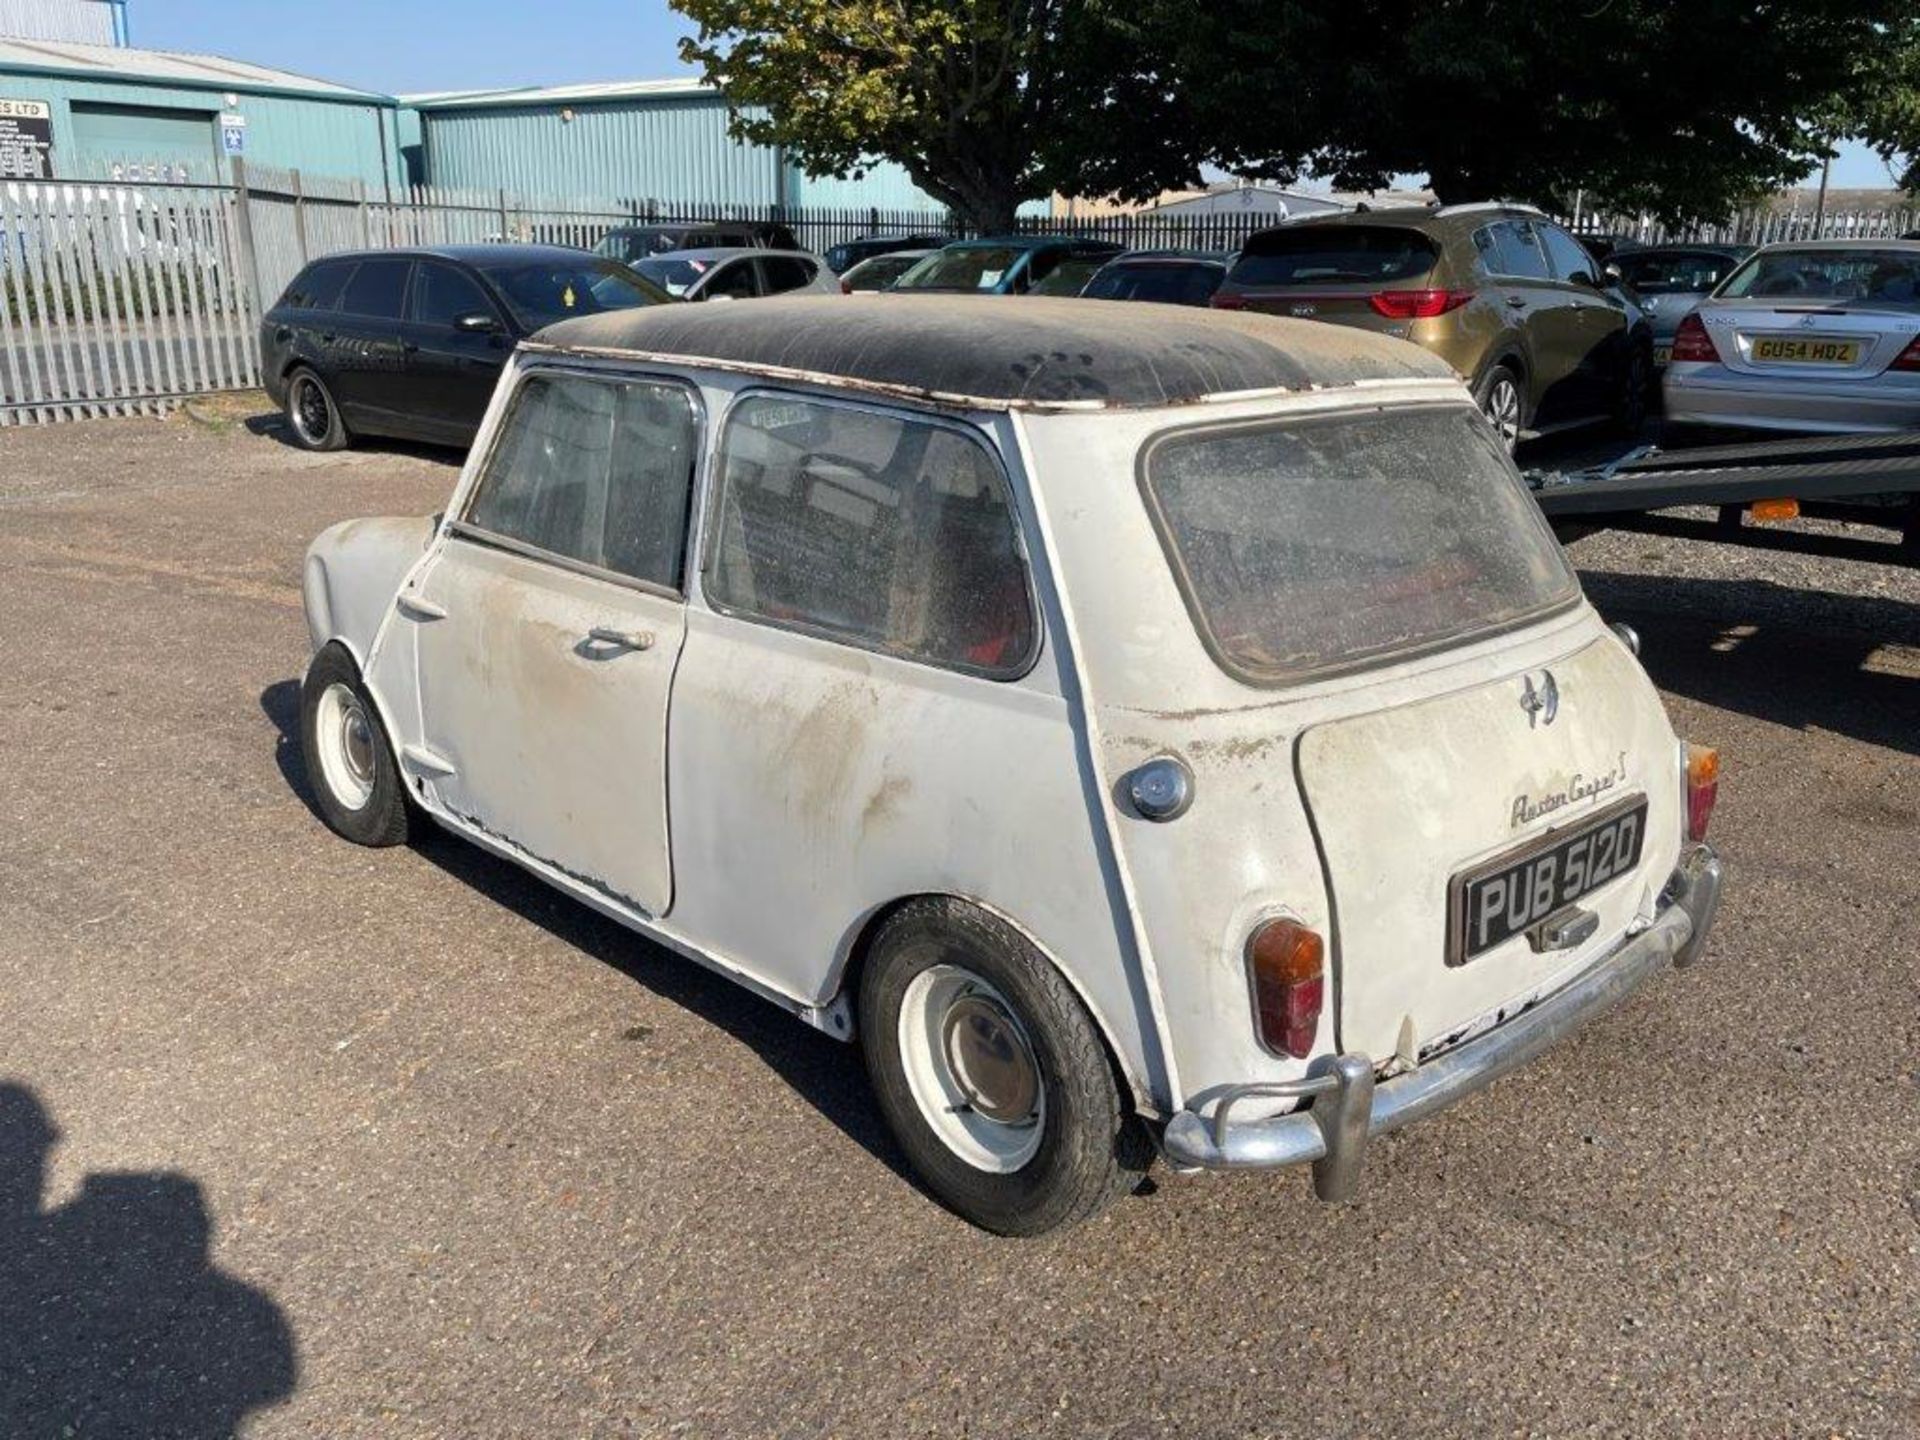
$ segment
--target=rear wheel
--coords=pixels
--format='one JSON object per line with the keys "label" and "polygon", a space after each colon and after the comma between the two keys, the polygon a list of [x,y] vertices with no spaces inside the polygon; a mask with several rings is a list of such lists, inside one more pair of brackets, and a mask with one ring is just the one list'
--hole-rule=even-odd
{"label": "rear wheel", "polygon": [[303,366],[290,373],[284,412],[291,432],[301,448],[318,451],[333,451],[345,447],[351,438],[329,389],[316,372]]}
{"label": "rear wheel", "polygon": [[1519,375],[1509,366],[1503,363],[1493,367],[1483,379],[1476,400],[1509,454],[1516,448],[1524,421],[1524,398]]}
{"label": "rear wheel", "polygon": [[1643,429],[1647,417],[1649,396],[1653,380],[1653,367],[1649,346],[1634,343],[1623,370],[1620,391],[1614,404],[1614,419],[1618,427],[1629,436],[1635,436]]}
{"label": "rear wheel", "polygon": [[860,1031],[866,1064],[880,1107],[915,1170],[933,1193],[964,1218],[998,1234],[1031,1236],[1086,1220],[1138,1183],[1151,1161],[1151,1144],[1127,1103],[1093,1020],[1061,975],[1012,926],[955,900],[930,898],[910,902],[885,921],[868,949],[859,989]]}

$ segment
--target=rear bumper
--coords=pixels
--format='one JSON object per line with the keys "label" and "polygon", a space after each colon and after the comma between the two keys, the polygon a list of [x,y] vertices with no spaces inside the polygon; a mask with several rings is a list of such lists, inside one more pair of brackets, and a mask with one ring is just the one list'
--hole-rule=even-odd
{"label": "rear bumper", "polygon": [[[1347,1199],[1357,1187],[1369,1140],[1449,1106],[1538,1056],[1616,1005],[1661,969],[1687,966],[1699,955],[1717,912],[1722,879],[1722,864],[1710,846],[1698,845],[1686,852],[1662,895],[1662,904],[1650,926],[1627,938],[1568,985],[1493,1030],[1391,1080],[1376,1082],[1370,1057],[1351,1053],[1324,1057],[1302,1081],[1246,1085],[1226,1092],[1208,1114],[1183,1110],[1166,1126],[1161,1145],[1171,1163],[1183,1168],[1271,1168],[1312,1163],[1316,1192],[1325,1200]],[[1230,1112],[1240,1100],[1289,1097],[1310,1099],[1308,1107],[1273,1118],[1234,1123]]]}
{"label": "rear bumper", "polygon": [[1759,380],[1710,363],[1667,367],[1662,395],[1666,418],[1675,422],[1789,431],[1844,433],[1920,429],[1920,384],[1871,380],[1836,383],[1797,379]]}

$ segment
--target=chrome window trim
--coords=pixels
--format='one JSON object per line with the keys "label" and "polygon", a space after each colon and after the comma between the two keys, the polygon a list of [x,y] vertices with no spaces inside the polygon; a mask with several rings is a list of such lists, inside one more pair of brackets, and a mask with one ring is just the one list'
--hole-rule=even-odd
{"label": "chrome window trim", "polygon": [[[700,560],[701,598],[713,612],[735,620],[799,634],[913,664],[1002,683],[1016,683],[1034,671],[1045,648],[1045,621],[1018,493],[1004,457],[978,427],[930,409],[851,398],[822,391],[784,388],[776,385],[752,385],[733,392],[720,418],[701,518]],[[828,627],[797,620],[778,618],[729,605],[714,594],[712,579],[725,498],[727,444],[737,411],[747,400],[774,397],[869,413],[896,420],[907,419],[951,432],[985,452],[1003,489],[1031,619],[1032,639],[1027,653],[1012,667],[981,667],[918,655]]]}
{"label": "chrome window trim", "polygon": [[[693,571],[701,485],[708,430],[705,402],[699,387],[684,377],[663,373],[538,360],[520,368],[498,424],[493,427],[458,516],[450,516],[443,527],[445,535],[647,594],[684,602],[688,596],[687,579]],[[668,586],[582,561],[471,522],[468,517],[496,461],[502,437],[508,432],[529,380],[555,377],[581,379],[608,385],[647,383],[677,390],[688,400],[693,429],[688,476],[688,503],[679,560],[679,585]]]}

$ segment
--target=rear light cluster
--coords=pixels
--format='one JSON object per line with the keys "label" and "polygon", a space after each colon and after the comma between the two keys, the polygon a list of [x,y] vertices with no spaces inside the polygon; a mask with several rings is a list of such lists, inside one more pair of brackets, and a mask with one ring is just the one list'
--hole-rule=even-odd
{"label": "rear light cluster", "polygon": [[1464,290],[1423,288],[1387,290],[1378,292],[1369,297],[1369,303],[1376,312],[1386,318],[1403,320],[1433,318],[1464,306],[1474,298],[1474,291]]}
{"label": "rear light cluster", "polygon": [[1671,362],[1699,362],[1718,363],[1721,358],[1698,313],[1692,313],[1683,318],[1675,334],[1669,358]]}
{"label": "rear light cluster", "polygon": [[1720,765],[1717,750],[1709,747],[1688,744],[1686,751],[1688,838],[1695,842],[1705,841],[1716,800]]}
{"label": "rear light cluster", "polygon": [[1303,1059],[1312,1054],[1325,997],[1325,946],[1319,934],[1295,921],[1281,917],[1264,922],[1253,931],[1247,943],[1247,957],[1251,976],[1257,1027],[1261,1040],[1270,1050]]}
{"label": "rear light cluster", "polygon": [[1920,371],[1920,335],[1916,335],[1890,364],[1888,368],[1893,371]]}
{"label": "rear light cluster", "polygon": [[1225,291],[1216,291],[1210,301],[1210,307],[1231,310],[1239,310],[1247,308],[1247,303],[1244,297],[1238,293]]}

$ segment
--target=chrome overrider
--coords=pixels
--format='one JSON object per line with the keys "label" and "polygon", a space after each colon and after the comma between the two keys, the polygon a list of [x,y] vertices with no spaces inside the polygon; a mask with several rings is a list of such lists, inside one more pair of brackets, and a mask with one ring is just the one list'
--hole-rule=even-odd
{"label": "chrome overrider", "polygon": [[[1393,1078],[1377,1082],[1371,1057],[1356,1052],[1321,1057],[1303,1080],[1242,1085],[1221,1093],[1209,1114],[1185,1109],[1167,1124],[1160,1143],[1170,1162],[1178,1168],[1275,1168],[1311,1162],[1316,1193],[1325,1201],[1345,1200],[1356,1191],[1370,1139],[1445,1108],[1526,1063],[1610,1009],[1668,964],[1684,969],[1699,956],[1718,909],[1723,865],[1710,846],[1696,845],[1687,849],[1662,893],[1652,923],[1630,935],[1570,983],[1485,1034]],[[1277,1117],[1232,1123],[1232,1111],[1241,1101],[1290,1097],[1311,1101],[1306,1107]]]}

